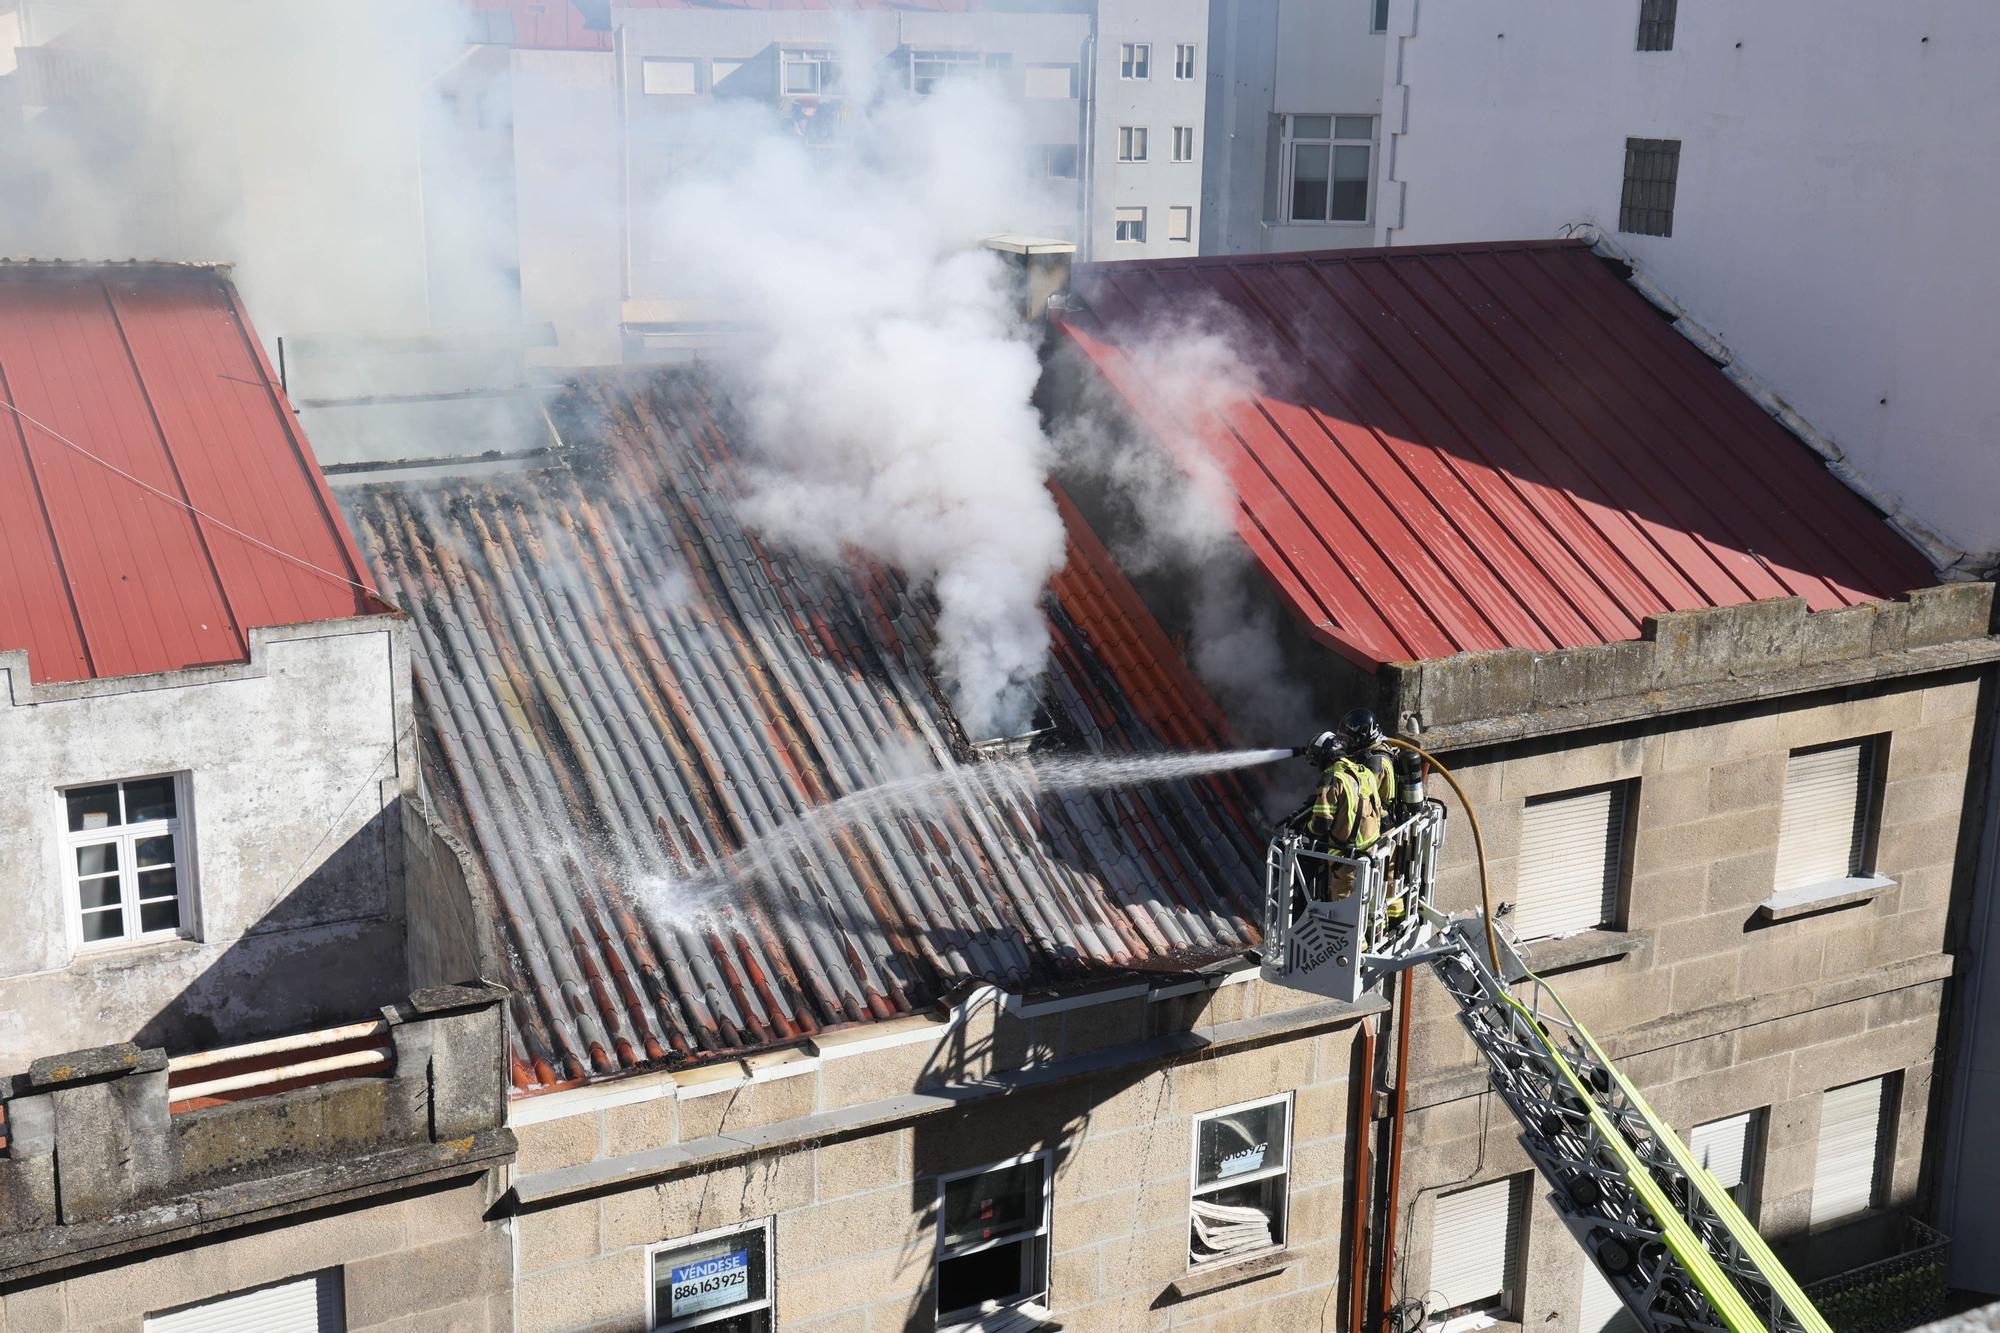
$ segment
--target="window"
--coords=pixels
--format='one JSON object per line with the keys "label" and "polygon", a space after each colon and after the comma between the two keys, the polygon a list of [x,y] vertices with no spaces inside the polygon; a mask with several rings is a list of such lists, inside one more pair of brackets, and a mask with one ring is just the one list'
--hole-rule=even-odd
{"label": "window", "polygon": [[649,1248],[649,1328],[664,1330],[708,1329],[712,1333],[768,1333],[773,1326],[770,1278],[770,1222],[745,1227],[727,1228]]}
{"label": "window", "polygon": [[1519,1258],[1522,1205],[1526,1196],[1525,1177],[1513,1177],[1439,1196],[1433,1220],[1429,1289],[1435,1296],[1433,1314],[1454,1314],[1476,1310],[1511,1311],[1519,1285]]}
{"label": "window", "polygon": [[696,60],[679,58],[667,59],[646,58],[641,61],[642,91],[645,95],[691,95],[700,91]]}
{"label": "window", "polygon": [[711,89],[719,92],[724,90],[724,84],[751,62],[744,59],[713,59],[710,63]]}
{"label": "window", "polygon": [[1191,1188],[1189,1253],[1191,1266],[1231,1259],[1284,1246],[1286,1235],[1291,1095],[1286,1095],[1197,1115],[1194,1124],[1194,1159]]}
{"label": "window", "polygon": [[1711,1172],[1740,1208],[1747,1211],[1749,1204],[1748,1180],[1750,1167],[1758,1147],[1758,1112],[1745,1112],[1737,1115],[1695,1126],[1688,1135],[1687,1143],[1697,1162]]}
{"label": "window", "polygon": [[1121,48],[1121,79],[1132,80],[1136,79],[1141,80],[1149,78],[1151,48],[1149,43],[1124,43]]}
{"label": "window", "polygon": [[66,822],[64,853],[78,942],[85,948],[141,939],[170,938],[183,932],[192,882],[188,839],[183,832],[187,796],[185,775],[168,775],[68,789],[62,793]]}
{"label": "window", "polygon": [[913,51],[911,55],[910,76],[910,89],[920,95],[930,95],[944,80],[975,74],[985,67],[981,55],[975,52],[953,51]]}
{"label": "window", "polygon": [[1672,235],[1672,221],[1681,141],[1629,138],[1626,142],[1624,185],[1621,200],[1619,227],[1621,232],[1667,237]]}
{"label": "window", "polygon": [[1294,222],[1363,222],[1368,221],[1375,117],[1367,116],[1290,115],[1285,117],[1285,157],[1288,183],[1286,220]]}
{"label": "window", "polygon": [[1640,0],[1637,47],[1640,52],[1673,50],[1675,21],[1677,14],[1677,0]]}
{"label": "window", "polygon": [[1523,939],[1558,938],[1609,925],[1616,920],[1624,859],[1624,837],[1628,784],[1619,783],[1529,799],[1523,813],[1514,920],[1515,929]]}
{"label": "window", "polygon": [[1390,0],[1373,0],[1371,15],[1370,32],[1375,33],[1385,33],[1388,27]]}
{"label": "window", "polygon": [[782,57],[782,90],[786,96],[809,96],[831,93],[839,84],[839,65],[830,52],[822,50],[786,50]]}
{"label": "window", "polygon": [[938,1321],[941,1326],[969,1322],[1003,1309],[1045,1303],[1048,1278],[1048,1222],[1047,1157],[1040,1155],[942,1179],[939,1183],[939,1230],[937,1260]]}
{"label": "window", "polygon": [[1146,209],[1142,207],[1118,207],[1114,213],[1115,241],[1142,243],[1146,241]]}
{"label": "window", "polygon": [[1073,179],[1077,176],[1078,150],[1075,144],[1032,145],[1028,150],[1028,174],[1033,178],[1052,178]]}
{"label": "window", "polygon": [[1580,1333],[1646,1333],[1595,1263],[1586,1262],[1583,1268],[1583,1288],[1580,1294],[1578,1328]]}
{"label": "window", "polygon": [[1175,50],[1175,79],[1185,81],[1196,79],[1196,46],[1192,44],[1177,44]]}
{"label": "window", "polygon": [[1190,126],[1175,126],[1173,130],[1173,145],[1172,160],[1177,163],[1186,163],[1194,161],[1195,130]]}
{"label": "window", "polygon": [[1148,130],[1144,127],[1121,126],[1119,130],[1119,160],[1130,162],[1146,161],[1148,153]]}
{"label": "window", "polygon": [[256,1329],[263,1333],[341,1333],[346,1328],[342,1271],[337,1268],[217,1298],[169,1312],[147,1316],[142,1333],[227,1333],[232,1330]]}
{"label": "window", "polygon": [[1077,66],[1069,64],[1028,65],[1024,70],[1024,96],[1033,99],[1071,99],[1076,98]]}
{"label": "window", "polygon": [[1172,241],[1187,242],[1192,240],[1192,206],[1172,206],[1168,211],[1169,226],[1167,240]]}
{"label": "window", "polygon": [[1853,1217],[1874,1205],[1882,1146],[1885,1138],[1882,1128],[1889,1099],[1890,1080],[1880,1077],[1826,1091],[1822,1096],[1809,1224],[1816,1229]]}
{"label": "window", "polygon": [[1793,750],[1787,760],[1774,888],[1779,891],[1860,876],[1866,867],[1875,768],[1873,739]]}

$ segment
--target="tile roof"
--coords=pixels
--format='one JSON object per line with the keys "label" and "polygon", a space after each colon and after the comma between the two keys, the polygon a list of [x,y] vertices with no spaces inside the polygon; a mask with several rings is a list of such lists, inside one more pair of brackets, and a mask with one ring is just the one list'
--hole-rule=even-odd
{"label": "tile roof", "polygon": [[382,611],[316,462],[280,391],[232,286],[219,270],[208,266],[0,262],[0,651],[26,648],[32,677],[39,682],[122,676],[248,659],[247,630]]}
{"label": "tile roof", "polygon": [[1066,334],[1142,416],[1163,411],[1143,371],[1119,346],[1158,312],[1215,298],[1240,314],[1281,363],[1272,389],[1204,418],[1196,430],[1239,490],[1238,531],[1313,634],[1362,665],[1505,647],[1549,649],[1637,638],[1646,614],[1796,595],[1816,610],[1880,600],[1935,581],[1928,564],[1809,450],[1756,406],[1582,242],[1555,241],[1080,265],[1074,282],[1089,308],[1064,320]]}
{"label": "tile roof", "polygon": [[[836,568],[766,546],[736,518],[737,479],[726,404],[690,371],[644,376],[590,373],[554,406],[581,445],[562,464],[526,473],[363,487],[343,496],[385,590],[410,614],[432,792],[483,859],[508,936],[516,1038],[515,1087],[527,1090],[794,1040],[819,1030],[926,1009],[973,978],[1033,989],[1138,971],[1173,971],[1252,947],[1263,854],[1248,789],[1234,779],[976,802],[935,816],[884,814],[848,831],[835,854],[802,858],[783,879],[736,891],[712,919],[651,920],[620,885],[621,866],[697,868],[742,847],[799,812],[892,776],[943,769],[968,751],[927,669],[937,607],[925,592],[860,559]],[[1106,753],[1209,747],[1222,743],[1220,718],[1094,538],[1076,522],[1067,567],[1046,602],[1055,648],[1045,703],[1066,741]]]}

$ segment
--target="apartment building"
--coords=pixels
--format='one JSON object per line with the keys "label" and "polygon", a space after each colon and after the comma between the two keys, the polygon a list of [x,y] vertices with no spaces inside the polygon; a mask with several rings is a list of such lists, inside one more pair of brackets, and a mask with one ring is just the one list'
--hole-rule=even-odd
{"label": "apartment building", "polygon": [[9,909],[0,974],[0,1319],[8,1329],[383,1328],[429,1313],[484,1328],[492,1291],[505,1326],[507,1272],[481,1219],[513,1144],[502,1124],[500,990],[428,983],[465,898],[430,870],[440,845],[415,803],[414,720],[402,618],[376,593],[224,269],[213,265],[0,263],[0,658],[0,890]]}
{"label": "apartment building", "polygon": [[[1078,272],[1082,306],[1061,319],[1081,384],[1103,374],[1147,421],[1173,393],[1120,353],[1120,335],[1164,301],[1213,298],[1229,304],[1295,372],[1251,402],[1178,426],[1209,447],[1238,490],[1238,528],[1290,630],[1286,651],[1294,677],[1315,683],[1325,713],[1365,700],[1453,766],[1475,809],[1454,812],[1441,897],[1455,910],[1480,901],[1465,813],[1479,816],[1502,922],[1809,1284],[1881,1259],[1918,1270],[1941,1293],[1946,1258],[1934,1224],[1947,1124],[1942,1097],[1955,956],[1968,947],[1967,914],[1992,891],[1979,853],[1987,824],[1995,654],[1991,584],[1934,585],[1927,560],[1737,388],[1581,241],[1349,250],[1297,258],[1098,266]],[[1596,1329],[1619,1311],[1544,1195],[1444,990],[1418,975],[1410,999],[1410,1068],[1391,1080],[1407,1110],[1390,1297],[1421,1301],[1428,1316],[1478,1312],[1531,1327]],[[1171,580],[1144,589],[1173,634],[1186,624]],[[1836,1310],[1864,1277],[1812,1288]]]}

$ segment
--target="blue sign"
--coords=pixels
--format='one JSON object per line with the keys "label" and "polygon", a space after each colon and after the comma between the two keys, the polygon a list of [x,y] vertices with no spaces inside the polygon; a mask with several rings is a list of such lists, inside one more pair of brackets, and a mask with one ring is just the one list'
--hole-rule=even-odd
{"label": "blue sign", "polygon": [[673,1267],[670,1272],[670,1310],[674,1318],[722,1307],[749,1298],[749,1256],[747,1250],[739,1250]]}

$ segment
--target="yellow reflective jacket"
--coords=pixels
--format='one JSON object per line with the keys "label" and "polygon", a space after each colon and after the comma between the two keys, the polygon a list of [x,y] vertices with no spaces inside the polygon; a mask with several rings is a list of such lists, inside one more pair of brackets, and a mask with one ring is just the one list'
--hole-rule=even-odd
{"label": "yellow reflective jacket", "polygon": [[1357,851],[1367,848],[1380,836],[1387,805],[1393,797],[1393,769],[1388,770],[1386,780],[1367,763],[1344,755],[1326,769],[1307,820],[1308,833],[1338,846]]}

